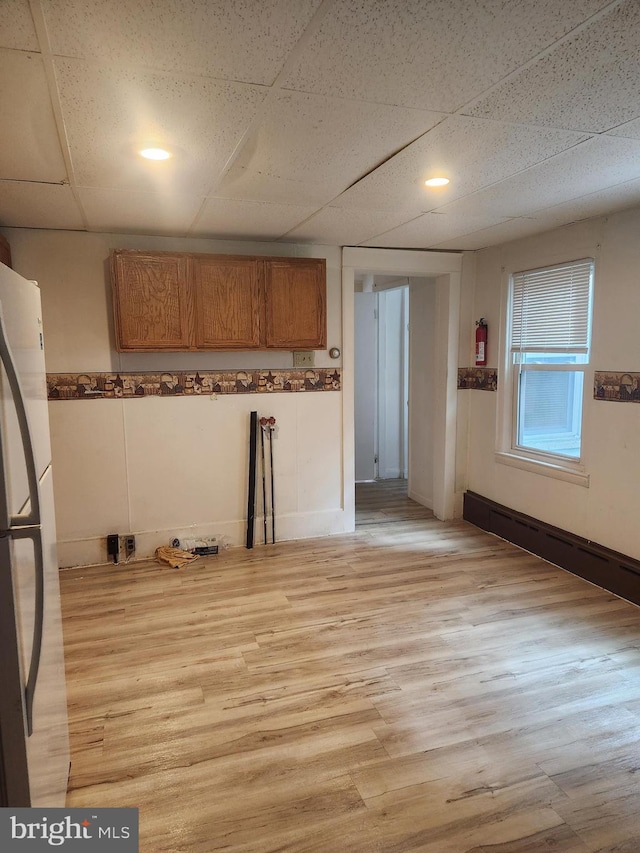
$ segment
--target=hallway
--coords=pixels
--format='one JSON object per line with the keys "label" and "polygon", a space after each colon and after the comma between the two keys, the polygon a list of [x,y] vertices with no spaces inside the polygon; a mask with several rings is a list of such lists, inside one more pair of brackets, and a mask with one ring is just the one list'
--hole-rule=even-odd
{"label": "hallway", "polygon": [[407,497],[407,479],[386,479],[373,482],[356,483],[356,527],[362,527],[367,525],[433,518],[433,514],[430,510]]}

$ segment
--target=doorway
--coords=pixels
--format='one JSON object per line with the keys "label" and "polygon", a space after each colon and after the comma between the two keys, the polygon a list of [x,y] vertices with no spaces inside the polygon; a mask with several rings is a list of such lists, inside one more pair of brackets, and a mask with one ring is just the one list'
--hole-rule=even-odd
{"label": "doorway", "polygon": [[431,278],[416,276],[392,277],[368,274],[356,276],[354,287],[355,371],[355,438],[356,520],[369,517],[361,511],[387,499],[396,519],[413,517],[414,502],[433,509],[433,426],[434,422],[433,397],[435,362],[435,281]]}
{"label": "doorway", "polygon": [[[355,289],[356,275],[365,274],[430,278],[433,283],[433,378],[429,402],[433,416],[433,427],[430,436],[422,436],[414,402],[414,389],[424,387],[418,364],[412,371],[410,354],[410,388],[408,485],[412,493],[415,479],[422,476],[431,493],[434,516],[443,520],[453,519],[461,508],[461,497],[455,494],[455,431],[457,396],[458,327],[460,304],[460,280],[462,256],[458,253],[355,248],[344,248],[343,253],[342,282],[343,286],[343,503],[346,529],[355,529]],[[426,471],[424,459],[416,450],[426,448],[432,463],[432,471]],[[417,493],[411,497],[421,503],[429,496]],[[415,304],[410,294],[411,314]]]}

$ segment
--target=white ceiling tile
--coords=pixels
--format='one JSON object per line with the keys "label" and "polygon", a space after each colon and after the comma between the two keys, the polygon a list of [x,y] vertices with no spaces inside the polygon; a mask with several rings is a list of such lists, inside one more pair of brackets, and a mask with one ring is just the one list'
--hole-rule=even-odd
{"label": "white ceiling tile", "polygon": [[60,182],[68,177],[63,159],[41,56],[37,54],[11,50],[0,50],[0,178],[24,180]]}
{"label": "white ceiling tile", "polygon": [[147,193],[139,193],[99,188],[78,188],[78,192],[86,217],[88,227],[92,230],[106,232],[182,235],[188,231],[203,202],[203,197],[187,197],[175,194],[167,195]]}
{"label": "white ceiling tile", "polygon": [[547,226],[543,221],[523,218],[517,218],[502,222],[491,227],[441,242],[432,246],[432,249],[470,251],[526,237],[547,230]]}
{"label": "white ceiling tile", "polygon": [[640,118],[636,118],[619,126],[609,131],[609,135],[640,139]]}
{"label": "white ceiling tile", "polygon": [[439,207],[438,212],[479,214],[488,211],[498,217],[530,216],[543,209],[640,177],[640,141],[606,136],[600,136],[592,139],[541,164],[463,199]]}
{"label": "white ceiling tile", "polygon": [[[439,207],[443,204],[507,177],[573,146],[587,138],[584,134],[548,129],[531,128],[453,115],[347,191],[333,202],[334,206],[354,208],[373,207],[420,212]],[[424,187],[424,179],[441,173],[452,180],[448,186],[434,189]]]}
{"label": "white ceiling tile", "polygon": [[512,79],[506,82],[469,110],[469,114],[511,121],[600,132],[638,116],[638,93],[640,89],[640,4],[635,0],[628,0],[609,12],[604,19],[581,31]]}
{"label": "white ceiling tile", "polygon": [[290,92],[278,92],[270,103],[267,116],[253,138],[245,147],[218,189],[216,194],[237,198],[249,198],[291,203],[324,204],[389,156],[427,131],[445,116],[438,113]]}
{"label": "white ceiling tile", "polygon": [[560,3],[555,0],[511,0],[485,0],[481,3],[471,3],[467,0],[370,0],[338,0],[313,37],[298,62],[283,78],[283,85],[288,88],[434,110],[453,111],[518,67],[606,4],[608,0],[576,0]]}
{"label": "white ceiling tile", "polygon": [[545,209],[534,214],[534,219],[543,220],[545,224],[549,228],[571,222],[594,217],[635,206],[640,204],[640,178],[613,187],[597,191]]}
{"label": "white ceiling tile", "polygon": [[[61,102],[76,179],[78,185],[165,192],[170,188],[182,195],[204,195],[210,188],[256,113],[266,93],[263,87],[191,77],[174,77],[158,73],[93,65],[79,60],[56,60]],[[170,148],[174,153],[172,159],[160,163],[145,161],[136,154],[139,149],[153,144]]]}
{"label": "white ceiling tile", "polygon": [[328,245],[356,245],[374,235],[393,228],[406,219],[408,214],[378,210],[349,210],[332,207],[327,207],[316,214],[308,221],[295,228],[286,235],[285,239],[322,243]]}
{"label": "white ceiling tile", "polygon": [[[262,0],[3,0],[0,24],[0,156],[1,224],[98,229],[165,234],[197,233],[238,239],[287,239],[424,248],[474,248],[640,203],[640,0],[481,0]],[[65,161],[49,94],[48,55],[41,57],[30,10],[45,16],[69,153]],[[174,159],[160,164],[139,160],[136,149],[153,141],[174,149]],[[423,180],[437,171],[447,172],[452,184],[440,191],[424,189]],[[87,221],[64,182],[68,177],[80,195]],[[458,107],[478,114],[445,116]],[[592,127],[607,133],[590,140]]]}
{"label": "white ceiling tile", "polygon": [[463,213],[457,214],[441,214],[427,213],[388,232],[367,240],[362,244],[369,247],[392,248],[430,248],[446,239],[454,237],[461,233],[470,233],[493,224],[501,220],[489,214],[485,215],[467,216]]}
{"label": "white ceiling tile", "polygon": [[322,0],[166,0],[58,0],[44,7],[53,52],[59,55],[104,61],[120,66],[133,64],[178,73],[191,73],[238,81],[271,84]]}
{"label": "white ceiling tile", "polygon": [[206,236],[214,238],[239,238],[249,240],[273,240],[283,235],[297,224],[310,216],[316,207],[277,204],[255,201],[249,201],[212,197],[207,200],[204,210],[196,224],[190,231],[190,236]]}
{"label": "white ceiling tile", "polygon": [[219,195],[232,199],[271,202],[282,204],[299,204],[312,206],[314,210],[331,200],[335,194],[311,173],[306,179],[287,178],[286,174],[272,174],[267,171],[257,171],[252,167],[235,167],[226,174],[214,191]]}
{"label": "white ceiling tile", "polygon": [[39,45],[32,17],[28,0],[3,0],[0,10],[0,47],[31,51],[39,51]]}
{"label": "white ceiling tile", "polygon": [[0,181],[0,225],[7,227],[20,227],[71,230],[84,230],[84,223],[81,214],[70,187],[61,185]]}

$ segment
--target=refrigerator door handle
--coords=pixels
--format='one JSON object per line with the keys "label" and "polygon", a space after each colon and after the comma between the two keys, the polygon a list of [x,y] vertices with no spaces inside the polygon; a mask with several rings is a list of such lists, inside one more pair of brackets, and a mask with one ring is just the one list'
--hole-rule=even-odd
{"label": "refrigerator door handle", "polygon": [[44,618],[44,558],[41,526],[33,526],[18,527],[11,529],[11,537],[15,539],[32,539],[34,549],[35,587],[35,613],[31,657],[25,690],[25,707],[28,735],[31,736],[33,732],[33,708],[34,696],[41,656]]}
{"label": "refrigerator door handle", "polygon": [[[30,503],[30,512],[10,517],[8,506],[4,508],[10,527],[40,524],[40,506],[35,458],[24,398],[17,371],[8,342],[1,304],[0,307],[0,360],[5,370],[13,397],[24,453],[28,484]],[[0,494],[0,500],[6,501],[8,496]]]}

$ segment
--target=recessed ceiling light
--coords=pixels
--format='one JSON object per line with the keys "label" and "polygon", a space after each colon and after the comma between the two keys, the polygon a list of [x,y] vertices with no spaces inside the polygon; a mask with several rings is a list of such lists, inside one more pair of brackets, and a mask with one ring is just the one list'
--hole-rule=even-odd
{"label": "recessed ceiling light", "polygon": [[146,148],[139,152],[141,156],[147,159],[159,161],[168,159],[171,157],[171,153],[165,149],[157,148]]}
{"label": "recessed ceiling light", "polygon": [[431,187],[438,187],[447,185],[450,182],[448,178],[442,177],[436,177],[425,180],[425,185]]}

